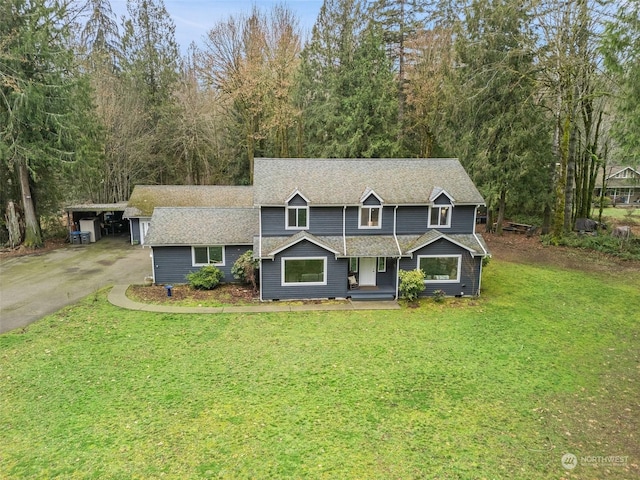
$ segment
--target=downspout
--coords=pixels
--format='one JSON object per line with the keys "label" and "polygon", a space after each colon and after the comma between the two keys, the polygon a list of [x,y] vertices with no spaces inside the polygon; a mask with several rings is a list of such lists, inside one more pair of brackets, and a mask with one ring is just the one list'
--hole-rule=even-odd
{"label": "downspout", "polygon": [[344,254],[345,258],[347,256],[346,237],[346,211],[347,207],[345,204],[343,207],[343,246]]}
{"label": "downspout", "polygon": [[156,268],[154,254],[152,246],[151,249],[150,258],[151,256],[152,270],[152,277],[153,283],[155,286],[156,282],[156,277],[155,270]]}
{"label": "downspout", "polygon": [[263,284],[262,251],[262,220],[261,213],[262,215],[261,207],[257,207],[259,208],[259,241],[258,245],[259,265],[260,266],[259,271],[259,280],[260,284],[259,289],[259,298],[260,302],[263,302],[263,292],[262,288]]}
{"label": "downspout", "polygon": [[489,256],[489,252],[485,249],[483,245],[480,241],[477,235],[475,227],[476,225],[477,210],[479,206],[477,206],[474,215],[474,224],[473,235],[483,251],[483,256],[480,262],[480,266],[478,284],[477,295],[480,296],[482,278],[483,262],[484,257]]}
{"label": "downspout", "polygon": [[396,262],[395,297],[396,301],[398,299],[399,295],[398,296],[399,288],[399,263],[402,256],[402,251],[397,238],[397,210],[399,206],[397,204],[394,209],[393,235],[397,248],[398,248],[399,256]]}

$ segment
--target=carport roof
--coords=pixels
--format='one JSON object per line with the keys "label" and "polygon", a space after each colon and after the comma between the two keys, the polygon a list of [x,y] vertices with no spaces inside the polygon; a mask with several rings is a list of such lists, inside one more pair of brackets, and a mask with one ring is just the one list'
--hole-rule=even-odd
{"label": "carport roof", "polygon": [[65,211],[70,212],[70,211],[85,212],[97,212],[120,211],[124,211],[127,206],[127,202],[120,202],[116,203],[98,203],[80,204],[72,205],[65,207]]}
{"label": "carport roof", "polygon": [[253,187],[247,186],[209,185],[205,186],[193,185],[137,185],[134,189],[127,204],[124,215],[125,218],[142,217],[151,217],[155,207],[222,207],[227,208],[253,207]]}

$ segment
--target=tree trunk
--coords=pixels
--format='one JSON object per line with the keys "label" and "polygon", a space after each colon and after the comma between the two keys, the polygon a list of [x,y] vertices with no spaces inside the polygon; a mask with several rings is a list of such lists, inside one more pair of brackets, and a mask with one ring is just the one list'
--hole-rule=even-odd
{"label": "tree trunk", "polygon": [[23,243],[26,247],[33,248],[39,248],[43,246],[43,242],[40,227],[36,213],[33,199],[31,194],[30,181],[28,168],[25,159],[18,159],[18,169],[21,191],[25,225],[25,234]]}
{"label": "tree trunk", "polygon": [[503,189],[500,194],[498,211],[498,215],[496,229],[496,233],[500,235],[502,234],[502,228],[505,217],[506,201],[506,190]]}
{"label": "tree trunk", "polygon": [[9,235],[9,244],[10,248],[14,248],[21,244],[23,231],[20,216],[13,201],[8,201],[5,215],[6,225]]}

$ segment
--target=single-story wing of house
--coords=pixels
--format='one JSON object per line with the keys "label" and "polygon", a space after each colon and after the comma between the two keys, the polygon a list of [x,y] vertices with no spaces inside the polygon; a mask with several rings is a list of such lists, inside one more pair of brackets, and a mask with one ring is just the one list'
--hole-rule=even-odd
{"label": "single-story wing of house", "polygon": [[136,185],[124,211],[123,218],[128,219],[130,223],[131,244],[146,245],[146,235],[151,223],[151,217],[156,207],[249,207],[253,206],[253,189],[249,186],[228,186],[224,185],[206,186],[180,185]]}

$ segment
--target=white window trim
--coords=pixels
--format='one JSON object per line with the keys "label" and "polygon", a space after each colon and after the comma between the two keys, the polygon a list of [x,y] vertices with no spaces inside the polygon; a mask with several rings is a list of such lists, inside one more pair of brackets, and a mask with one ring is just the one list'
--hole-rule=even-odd
{"label": "white window trim", "polygon": [[425,279],[425,284],[430,283],[461,283],[462,254],[445,254],[443,255],[421,255],[417,256],[417,269],[420,269],[420,262],[422,258],[458,258],[457,273],[457,279],[451,280],[438,280],[440,279],[429,280]]}
{"label": "white window trim", "polygon": [[[205,266],[209,265],[220,266],[225,266],[226,254],[225,250],[226,250],[224,246],[220,245],[205,245],[201,246],[191,246],[192,262],[192,266]],[[195,256],[195,248],[209,248],[212,247],[220,247],[222,250],[222,262],[218,263],[196,263]],[[207,257],[210,258],[208,253]]]}
{"label": "white window trim", "polygon": [[[428,217],[428,228],[451,228],[451,221],[453,206],[449,204],[449,205],[444,204],[442,205],[433,205],[429,206]],[[436,208],[448,208],[447,223],[443,225],[435,224],[431,223],[432,214],[432,210]],[[440,218],[440,215],[437,216]]]}
{"label": "white window trim", "polygon": [[[376,264],[377,271],[378,273],[382,273],[386,272],[387,264],[387,258],[385,257],[378,257],[377,260],[377,266]],[[383,265],[381,269],[380,267],[380,262],[382,259]]]}
{"label": "white window trim", "polygon": [[[309,206],[287,206],[285,210],[285,230],[309,230]],[[307,225],[303,227],[297,226],[293,226],[289,225],[289,210],[296,210],[296,221],[297,219],[297,210],[301,209],[306,209],[306,217]]]}
{"label": "white window trim", "polygon": [[[359,207],[358,216],[358,229],[382,229],[382,217],[383,209],[382,205],[363,205]],[[379,209],[379,217],[378,226],[361,225],[362,213],[362,208],[371,209]],[[369,219],[371,216],[369,213]]]}
{"label": "white window trim", "polygon": [[[349,260],[349,271],[351,272],[358,273],[359,269],[359,258],[357,257],[350,257]],[[352,261],[355,260],[355,269],[351,270],[351,261]]]}
{"label": "white window trim", "polygon": [[[320,286],[327,285],[327,257],[281,257],[281,286]],[[285,282],[285,263],[289,260],[323,260],[323,282]]]}

